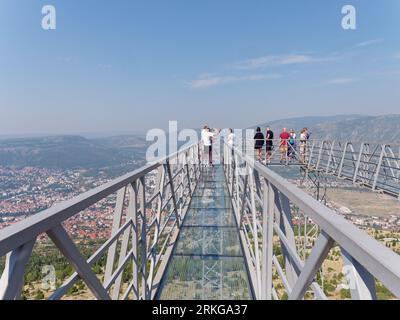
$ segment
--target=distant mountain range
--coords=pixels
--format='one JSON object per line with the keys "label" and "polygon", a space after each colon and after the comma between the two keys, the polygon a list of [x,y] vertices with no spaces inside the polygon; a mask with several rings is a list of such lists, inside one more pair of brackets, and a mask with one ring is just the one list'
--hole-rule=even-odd
{"label": "distant mountain range", "polygon": [[[0,139],[0,166],[30,167],[36,167],[56,169],[97,169],[107,167],[121,166],[132,168],[132,166],[126,166],[127,163],[138,162],[143,163],[145,159],[147,147],[154,142],[147,142],[145,134],[128,134],[105,137],[98,136],[90,138],[77,135],[70,135],[38,137],[12,138]],[[184,143],[179,141],[178,147]]]}
{"label": "distant mountain range", "polygon": [[[120,166],[134,160],[144,161],[147,147],[153,142],[146,142],[145,134],[128,134],[108,137],[99,136],[90,138],[79,136],[59,136],[0,139],[0,166],[14,166],[21,167],[30,166],[47,168],[64,169],[90,168],[94,169],[112,166]],[[283,127],[292,128],[298,132],[305,126],[311,130],[313,139],[335,139],[345,141],[360,141],[394,143],[400,143],[400,115],[371,116],[351,115],[338,115],[336,116],[291,118],[262,123],[258,126],[262,127],[264,132],[267,125],[271,126],[277,136]]]}
{"label": "distant mountain range", "polygon": [[373,116],[351,115],[343,115],[320,117],[306,117],[283,119],[264,123],[257,125],[263,128],[263,132],[268,124],[275,133],[279,133],[284,126],[289,129],[294,129],[297,133],[304,127],[308,127],[312,134],[312,139],[322,139],[348,141],[346,140],[355,141],[380,142],[391,143],[400,143],[400,113],[395,115]]}
{"label": "distant mountain range", "polygon": [[120,136],[105,138],[88,139],[80,136],[57,136],[30,138],[24,138],[0,140],[0,166],[16,166],[18,167],[31,166],[60,169],[97,168],[116,165],[138,159],[144,159],[146,144],[145,137],[140,135],[135,135],[131,136]]}

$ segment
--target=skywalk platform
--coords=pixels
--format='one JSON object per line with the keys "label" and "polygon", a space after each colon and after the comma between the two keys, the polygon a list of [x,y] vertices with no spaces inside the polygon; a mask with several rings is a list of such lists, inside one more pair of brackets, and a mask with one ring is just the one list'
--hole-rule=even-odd
{"label": "skywalk platform", "polygon": [[[224,144],[221,156],[223,165],[205,169],[201,165],[200,144],[193,144],[177,152],[25,219],[0,231],[0,258],[5,257],[5,263],[0,280],[0,300],[19,300],[26,281],[26,270],[36,243],[42,243],[42,234],[46,234],[53,244],[73,267],[74,271],[47,299],[58,300],[68,296],[68,291],[81,279],[96,299],[149,300],[155,299],[230,300],[240,299],[273,300],[327,299],[336,298],[324,288],[324,263],[339,255],[346,271],[346,283],[356,284],[348,290],[352,299],[378,299],[377,288],[384,287],[395,297],[400,298],[400,256],[392,250],[300,188],[285,179],[289,166],[271,169],[240,150]],[[305,170],[314,173],[319,172],[367,186],[372,190],[399,197],[399,158],[389,145],[360,144],[310,141],[307,146]],[[92,206],[109,197],[115,198],[111,236],[87,259],[62,223],[79,214],[85,215]],[[104,256],[106,260],[104,268],[93,268]],[[154,188],[145,187],[149,181],[154,181]]]}
{"label": "skywalk platform", "polygon": [[246,267],[233,210],[226,183],[222,166],[217,166],[203,171],[188,210],[168,268],[163,280],[161,292],[159,299],[163,300],[176,299],[213,300],[225,299],[229,300],[244,299],[250,299],[251,295]]}

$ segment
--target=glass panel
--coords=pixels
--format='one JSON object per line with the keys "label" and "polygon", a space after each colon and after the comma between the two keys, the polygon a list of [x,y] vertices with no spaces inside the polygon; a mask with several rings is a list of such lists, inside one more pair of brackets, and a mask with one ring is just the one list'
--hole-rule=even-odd
{"label": "glass panel", "polygon": [[222,196],[219,196],[211,193],[209,194],[202,196],[204,197],[199,197],[197,196],[192,198],[191,207],[192,208],[231,208],[232,206],[230,198]]}
{"label": "glass panel", "polygon": [[216,166],[203,174],[195,192],[185,219],[169,265],[163,280],[159,299],[174,299],[217,300],[221,299],[234,300],[251,298],[246,268],[232,207],[224,179],[223,166]]}
{"label": "glass panel", "polygon": [[223,227],[226,226],[235,227],[235,223],[233,214],[231,209],[224,209],[212,208],[204,209],[199,208],[195,209],[189,209],[183,226],[203,226],[207,227],[212,226],[219,226]]}
{"label": "glass panel", "polygon": [[241,249],[238,234],[235,228],[226,228],[212,227],[208,228],[202,227],[187,227],[182,229],[179,241],[175,250],[175,255],[216,255],[237,256],[241,257]]}
{"label": "glass panel", "polygon": [[229,195],[228,190],[225,188],[221,186],[217,187],[217,185],[212,183],[207,182],[207,183],[202,184],[200,182],[195,191],[194,196],[200,196],[200,197],[204,196],[208,196],[211,194],[215,196],[224,196],[228,197]]}
{"label": "glass panel", "polygon": [[161,295],[161,300],[246,300],[250,299],[248,287],[247,275],[245,270],[243,258],[217,258],[209,259],[180,257],[174,256],[172,260]]}

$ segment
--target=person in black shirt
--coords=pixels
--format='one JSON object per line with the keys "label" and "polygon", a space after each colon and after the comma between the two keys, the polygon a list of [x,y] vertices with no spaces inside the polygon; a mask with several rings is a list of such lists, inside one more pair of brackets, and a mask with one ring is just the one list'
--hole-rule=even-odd
{"label": "person in black shirt", "polygon": [[273,145],[274,134],[270,127],[267,127],[266,132],[266,138],[265,136],[266,142],[266,162],[269,163],[272,155]]}
{"label": "person in black shirt", "polygon": [[260,127],[258,127],[256,131],[256,133],[254,137],[255,145],[255,150],[259,160],[260,162],[262,158],[262,149],[264,145],[264,136],[262,132]]}

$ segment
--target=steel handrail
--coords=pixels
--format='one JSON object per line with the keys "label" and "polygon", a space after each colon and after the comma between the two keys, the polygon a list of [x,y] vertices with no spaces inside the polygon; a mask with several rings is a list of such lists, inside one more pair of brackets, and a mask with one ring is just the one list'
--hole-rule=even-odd
{"label": "steel handrail", "polygon": [[[262,220],[276,219],[268,211],[275,206],[275,211],[281,204],[275,204],[272,208],[267,194],[273,192],[281,197],[280,202],[288,201],[291,206],[296,206],[322,230],[317,242],[326,245],[331,241],[335,241],[341,248],[344,254],[352,259],[352,264],[360,273],[367,274],[370,279],[376,278],[394,294],[400,298],[400,256],[336,213],[294,185],[248,155],[244,154],[237,148],[232,148],[225,144],[224,157],[228,158],[225,164],[227,179],[236,209],[244,204],[241,200],[242,196],[235,198],[234,194],[236,181],[242,179],[234,169],[241,165],[245,167],[249,175],[254,175],[253,179],[259,178],[258,185],[262,185],[262,193],[266,194],[261,210]],[[300,285],[302,290],[295,292],[303,292],[312,280],[311,274],[317,270],[314,264],[318,261],[318,267],[322,262],[317,259],[325,260],[323,254],[326,254],[326,247],[323,251],[320,247],[317,256],[311,254],[309,259],[305,261],[304,267],[298,275],[298,279],[304,281],[302,274],[308,274],[308,279]],[[259,232],[266,238],[272,241],[271,235],[267,233],[266,224],[262,222],[263,228],[254,232],[256,236]],[[246,197],[257,190],[257,182],[250,186],[246,192]],[[260,293],[260,298],[264,290],[269,290],[264,285]],[[370,288],[372,298],[374,294],[374,288]],[[262,263],[272,263],[272,261],[263,260]],[[258,269],[269,268],[261,265]],[[365,292],[365,287],[358,290]],[[257,209],[249,207],[249,211]],[[252,272],[257,273],[257,267]],[[257,279],[256,274],[251,279]],[[291,288],[297,285],[296,281]],[[257,288],[257,283],[252,284]],[[332,248],[332,242],[328,248]],[[272,276],[268,273],[267,277]]]}

